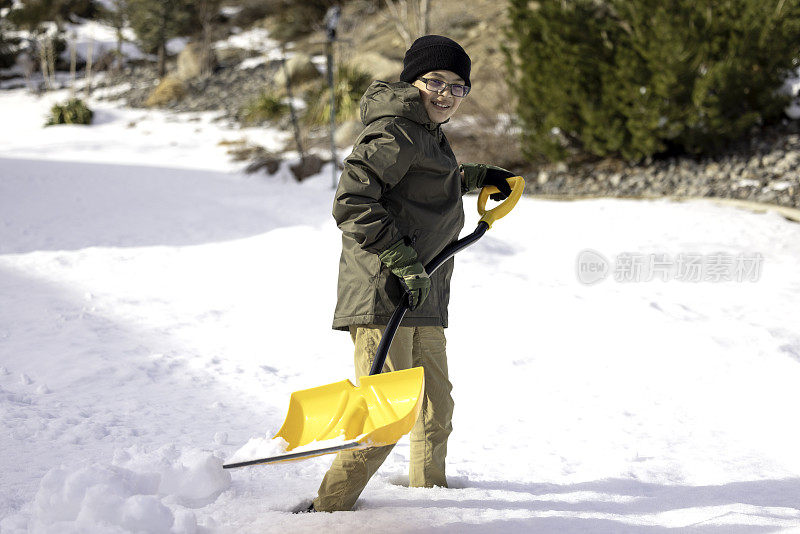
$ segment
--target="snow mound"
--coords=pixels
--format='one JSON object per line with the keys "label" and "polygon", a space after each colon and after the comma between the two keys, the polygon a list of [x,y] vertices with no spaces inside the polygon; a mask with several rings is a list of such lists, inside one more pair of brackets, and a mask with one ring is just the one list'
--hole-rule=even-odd
{"label": "snow mound", "polygon": [[222,468],[222,460],[211,453],[196,449],[180,452],[171,444],[149,453],[133,450],[118,451],[115,456],[114,463],[139,472],[155,472],[159,474],[158,494],[170,496],[185,506],[194,507],[203,506],[215,500],[216,496],[230,486],[231,480],[230,474]]}
{"label": "snow mound", "polygon": [[231,477],[222,467],[221,460],[209,452],[192,450],[181,453],[173,446],[166,446],[150,453],[132,449],[117,452],[112,465],[93,464],[76,467],[61,467],[52,469],[43,477],[35,499],[30,532],[171,532],[192,534],[201,531],[194,513],[186,508],[197,508],[212,503],[219,494],[230,486]]}
{"label": "snow mound", "polygon": [[254,437],[248,440],[248,442],[235,452],[226,463],[234,463],[275,456],[285,453],[289,445],[283,438],[277,437],[273,439],[269,435],[262,437]]}

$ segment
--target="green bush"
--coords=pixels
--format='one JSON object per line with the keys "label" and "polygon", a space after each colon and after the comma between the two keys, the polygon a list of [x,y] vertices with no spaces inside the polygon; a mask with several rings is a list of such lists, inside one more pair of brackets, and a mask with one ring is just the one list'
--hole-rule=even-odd
{"label": "green bush", "polygon": [[800,0],[540,0],[509,0],[506,56],[511,84],[518,98],[518,112],[523,128],[523,146],[528,159],[562,159],[571,149],[598,156],[618,156],[633,161],[668,150],[698,153],[713,150],[759,126],[781,117],[789,97],[777,91],[800,57]]}
{"label": "green bush", "polygon": [[[11,26],[5,18],[0,18],[0,68],[8,68],[14,65],[16,58],[16,54],[19,48],[20,40],[18,37],[11,37],[8,35],[13,28]],[[0,0],[0,9],[8,6],[5,6],[3,0]]]}
{"label": "green bush", "polygon": [[[334,84],[334,92],[336,111],[336,121],[340,123],[353,119],[357,119],[359,115],[359,100],[373,80],[370,74],[353,65],[347,64],[341,64],[337,69]],[[320,81],[311,88],[306,97],[308,107],[304,116],[306,122],[310,125],[321,125],[328,124],[330,120],[330,86],[324,81]]]}
{"label": "green bush", "polygon": [[69,100],[64,104],[56,104],[51,109],[50,116],[45,126],[63,124],[81,124],[86,125],[91,124],[93,116],[93,112],[86,106],[82,100],[75,98]]}
{"label": "green bush", "polygon": [[282,117],[289,111],[289,107],[277,94],[270,92],[265,92],[260,95],[246,104],[239,112],[239,116],[242,122],[246,124],[259,124],[268,121],[274,121]]}
{"label": "green bush", "polygon": [[5,39],[1,33],[0,35],[0,68],[4,69],[12,67],[15,63],[16,59],[16,48],[17,42]]}

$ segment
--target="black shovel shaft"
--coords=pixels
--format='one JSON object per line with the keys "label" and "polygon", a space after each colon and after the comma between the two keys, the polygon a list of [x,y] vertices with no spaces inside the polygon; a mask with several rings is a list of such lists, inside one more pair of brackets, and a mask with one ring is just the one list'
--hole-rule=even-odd
{"label": "black shovel shaft", "polygon": [[[380,374],[385,362],[390,346],[404,316],[409,309],[408,294],[406,293],[388,321],[386,328],[382,336],[369,375]],[[481,238],[490,227],[486,222],[480,221],[476,229],[470,234],[448,245],[424,267],[429,276],[446,261],[460,251],[471,245]]]}

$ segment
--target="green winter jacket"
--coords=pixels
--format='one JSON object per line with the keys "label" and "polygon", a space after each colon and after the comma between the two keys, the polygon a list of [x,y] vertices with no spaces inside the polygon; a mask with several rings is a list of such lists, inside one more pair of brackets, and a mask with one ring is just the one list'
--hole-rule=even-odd
{"label": "green winter jacket", "polygon": [[[338,295],[333,324],[334,329],[347,330],[350,325],[387,323],[403,294],[399,280],[382,264],[378,255],[401,238],[408,238],[424,266],[447,245],[457,239],[464,224],[461,177],[455,157],[439,125],[429,120],[417,88],[407,83],[375,81],[369,88],[360,101],[361,120],[366,127],[356,141],[352,152],[345,160],[333,206],[333,215],[342,233],[342,249],[339,268]],[[453,263],[452,257],[431,276],[431,293],[422,305],[406,314],[401,326],[448,326],[447,312]]]}

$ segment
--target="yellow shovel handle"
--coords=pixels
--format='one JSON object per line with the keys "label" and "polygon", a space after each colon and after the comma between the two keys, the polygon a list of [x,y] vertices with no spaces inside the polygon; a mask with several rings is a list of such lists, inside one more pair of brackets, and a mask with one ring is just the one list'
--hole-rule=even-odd
{"label": "yellow shovel handle", "polygon": [[486,203],[490,195],[500,191],[494,186],[487,186],[482,188],[479,195],[477,208],[478,212],[481,216],[481,221],[485,222],[490,228],[494,222],[508,214],[515,206],[523,193],[525,182],[521,176],[516,176],[506,179],[512,189],[512,191],[508,198],[500,204],[492,209],[486,211]]}

